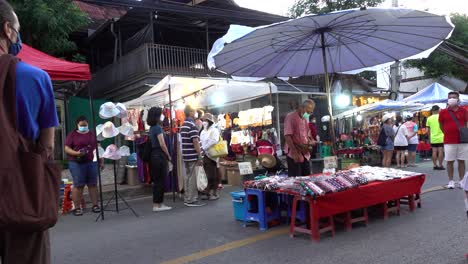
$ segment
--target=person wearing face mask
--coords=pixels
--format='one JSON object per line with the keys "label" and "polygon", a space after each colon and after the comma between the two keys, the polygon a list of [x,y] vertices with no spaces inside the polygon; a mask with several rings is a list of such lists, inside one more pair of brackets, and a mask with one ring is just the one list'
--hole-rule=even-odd
{"label": "person wearing face mask", "polygon": [[150,127],[149,136],[152,145],[151,158],[149,163],[150,167],[150,173],[153,184],[153,212],[160,212],[173,209],[172,208],[164,204],[164,196],[165,178],[168,173],[168,166],[171,161],[171,157],[166,146],[164,138],[163,129],[161,125],[165,117],[162,113],[162,109],[158,107],[153,107],[148,111],[147,123]]}
{"label": "person wearing face mask", "polygon": [[312,139],[308,125],[309,118],[315,107],[315,103],[313,100],[307,99],[293,112],[289,113],[286,117],[284,121],[285,150],[287,154],[288,173],[288,177],[309,175],[311,170],[310,167],[310,160],[311,156],[310,151],[310,147],[316,145],[316,141]]}
{"label": "person wearing face mask", "polygon": [[[439,121],[440,127],[444,134],[444,142],[445,160],[447,163],[447,169],[449,181],[447,187],[450,189],[457,187],[461,188],[461,182],[464,176],[465,170],[465,162],[468,158],[468,143],[460,143],[459,125],[465,128],[468,124],[468,112],[465,108],[459,107],[459,92],[450,92],[448,95],[448,104],[447,108],[440,111],[439,116]],[[454,182],[454,165],[455,161],[458,161],[458,170],[460,182]]]}
{"label": "person wearing face mask", "polygon": [[72,199],[75,206],[73,213],[75,216],[79,216],[83,215],[83,210],[81,207],[81,202],[83,198],[83,190],[86,185],[93,205],[91,210],[95,213],[99,213],[100,209],[98,205],[97,178],[97,173],[98,167],[97,162],[93,162],[94,154],[93,152],[96,148],[97,143],[94,133],[89,130],[87,118],[84,116],[80,116],[76,121],[76,130],[72,131],[67,137],[65,143],[65,151],[68,156],[69,163],[69,167],[73,180]]}
{"label": "person wearing face mask", "polygon": [[208,181],[208,186],[206,191],[208,192],[209,200],[215,200],[219,199],[218,188],[219,183],[218,170],[217,165],[218,159],[209,156],[209,149],[217,143],[219,142],[220,136],[220,130],[216,127],[214,118],[212,114],[207,113],[201,118],[203,121],[203,129],[200,134],[200,138],[201,146],[205,154],[203,160],[203,165]]}
{"label": "person wearing face mask", "polygon": [[[0,58],[16,62],[12,67],[16,70],[13,77],[14,82],[8,82],[0,83],[5,88],[14,89],[15,102],[17,130],[26,140],[43,146],[46,150],[48,159],[53,159],[55,127],[59,125],[52,85],[49,75],[40,69],[21,61],[17,61],[14,57],[21,51],[20,23],[13,9],[5,0],[0,0]],[[25,263],[46,264],[50,263],[50,246],[48,230],[37,232],[18,232],[11,230],[0,230],[0,263],[7,264]],[[8,66],[3,62],[0,66],[0,74],[9,70]],[[3,155],[10,155],[6,148]]]}

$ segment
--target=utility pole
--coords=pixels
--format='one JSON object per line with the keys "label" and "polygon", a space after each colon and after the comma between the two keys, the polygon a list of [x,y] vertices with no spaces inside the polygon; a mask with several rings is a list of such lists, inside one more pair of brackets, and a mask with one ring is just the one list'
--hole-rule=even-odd
{"label": "utility pole", "polygon": [[[401,78],[400,71],[400,61],[395,61],[395,63],[390,66],[390,73],[391,77],[390,79],[391,83],[390,92],[390,99],[395,100],[398,98],[398,95]],[[392,7],[398,8],[398,0],[392,0]]]}

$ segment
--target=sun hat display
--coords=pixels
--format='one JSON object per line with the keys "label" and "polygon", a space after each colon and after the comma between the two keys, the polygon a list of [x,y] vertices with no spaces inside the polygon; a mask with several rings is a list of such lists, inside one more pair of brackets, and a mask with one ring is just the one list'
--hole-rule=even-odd
{"label": "sun hat display", "polygon": [[118,113],[117,117],[122,118],[127,118],[128,114],[127,116],[127,109],[125,105],[121,103],[117,103],[116,106],[116,107],[119,111],[119,115]]}
{"label": "sun hat display", "polygon": [[102,104],[100,108],[99,113],[100,118],[104,119],[108,119],[116,116],[120,114],[120,111],[114,103],[110,102],[105,102],[107,103]]}
{"label": "sun hat display", "polygon": [[108,121],[103,126],[102,136],[105,138],[111,138],[116,136],[120,133],[118,129],[116,128],[112,122]]}
{"label": "sun hat display", "polygon": [[128,156],[132,155],[130,153],[130,148],[127,146],[122,146],[119,148],[119,152],[121,156]]}
{"label": "sun hat display", "polygon": [[129,122],[125,123],[121,126],[118,129],[121,134],[128,137],[132,137],[134,134],[133,127]]}
{"label": "sun hat display", "polygon": [[121,155],[119,151],[119,150],[116,145],[112,144],[111,143],[106,149],[102,157],[107,159],[116,160],[117,160],[121,159]]}
{"label": "sun hat display", "polygon": [[96,132],[97,140],[100,141],[106,140],[105,139],[102,134],[103,130],[103,126],[104,126],[103,124],[99,124],[96,128]]}

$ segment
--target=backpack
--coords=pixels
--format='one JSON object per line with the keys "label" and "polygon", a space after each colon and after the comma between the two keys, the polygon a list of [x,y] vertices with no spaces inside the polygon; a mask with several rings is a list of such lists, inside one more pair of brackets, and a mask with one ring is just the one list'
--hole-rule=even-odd
{"label": "backpack", "polygon": [[145,162],[150,162],[151,159],[152,145],[150,137],[148,136],[146,141],[137,145],[137,153],[141,160]]}
{"label": "backpack", "polygon": [[48,160],[46,149],[39,144],[25,139],[17,129],[16,108],[16,67],[18,59],[10,55],[1,55],[0,60],[0,125],[2,129],[2,135],[0,141],[2,148],[2,159],[0,159],[0,231],[5,230],[19,232],[40,232],[52,227],[57,223],[58,213],[61,171],[59,167]]}
{"label": "backpack", "polygon": [[378,145],[382,147],[386,145],[387,139],[388,137],[385,132],[384,127],[382,127],[379,134],[377,142],[377,146]]}

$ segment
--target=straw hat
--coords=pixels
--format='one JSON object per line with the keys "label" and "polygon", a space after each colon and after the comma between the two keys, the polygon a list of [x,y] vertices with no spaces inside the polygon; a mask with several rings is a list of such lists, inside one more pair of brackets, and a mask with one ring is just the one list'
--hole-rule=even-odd
{"label": "straw hat", "polygon": [[205,113],[202,117],[201,119],[204,120],[208,120],[212,122],[212,123],[216,123],[212,114],[210,113]]}
{"label": "straw hat", "polygon": [[276,163],[276,158],[272,155],[268,155],[264,154],[266,155],[259,156],[259,158],[258,158],[261,165],[265,168],[270,169],[275,167],[277,162]]}
{"label": "straw hat", "polygon": [[114,103],[110,102],[107,102],[100,106],[99,115],[102,119],[108,119],[116,116],[120,114],[120,111]]}
{"label": "straw hat", "polygon": [[111,138],[116,136],[119,134],[119,130],[115,127],[113,123],[109,121],[104,124],[102,128],[102,136],[105,138]]}

